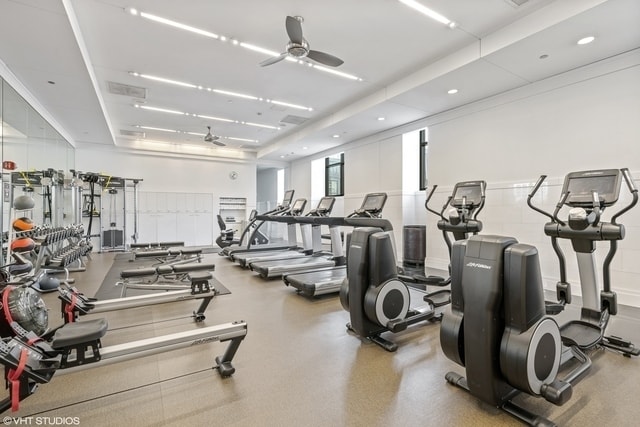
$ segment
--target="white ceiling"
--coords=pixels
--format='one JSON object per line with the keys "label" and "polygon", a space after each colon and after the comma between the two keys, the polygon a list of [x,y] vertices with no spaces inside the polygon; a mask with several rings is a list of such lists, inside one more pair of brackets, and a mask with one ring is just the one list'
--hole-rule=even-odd
{"label": "white ceiling", "polygon": [[[181,153],[207,145],[210,155],[256,158],[260,161],[289,161],[402,125],[593,62],[640,47],[640,0],[529,0],[519,7],[508,0],[419,0],[458,24],[453,30],[420,14],[396,0],[334,0],[312,1],[274,0],[199,0],[171,1],[147,0],[0,0],[0,58],[71,136],[76,145],[90,144],[115,145],[137,149],[167,149],[179,144]],[[183,31],[128,13],[132,7],[138,10],[282,53],[288,39],[285,29],[285,16],[304,16],[303,30],[311,48],[332,54],[345,60],[338,70],[362,78],[357,82],[286,60],[264,68],[257,64],[270,57],[232,44]],[[140,129],[136,125],[201,133],[210,125],[215,135],[255,140],[259,143],[224,139],[226,149],[214,148],[197,136]],[[313,112],[209,92],[206,88],[220,89],[312,107]],[[108,92],[107,81],[146,88],[146,100]],[[130,75],[133,71],[203,86],[203,90],[176,86]],[[192,115],[176,115],[135,108],[135,104],[187,112]],[[302,125],[280,123],[288,114],[309,119]],[[146,141],[136,141],[122,131],[145,131]],[[195,117],[192,113],[225,118],[242,123],[230,123]],[[584,46],[575,45],[577,40],[588,35],[596,36],[595,42]],[[281,129],[277,130],[246,126],[242,122],[265,124]],[[451,87],[460,91],[454,95],[446,94]]]}

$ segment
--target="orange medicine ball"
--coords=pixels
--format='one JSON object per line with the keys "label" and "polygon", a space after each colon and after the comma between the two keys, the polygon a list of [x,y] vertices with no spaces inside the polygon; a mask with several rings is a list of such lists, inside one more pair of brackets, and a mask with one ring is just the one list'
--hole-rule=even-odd
{"label": "orange medicine ball", "polygon": [[33,229],[34,223],[33,225],[33,221],[29,218],[25,217],[20,217],[22,218],[18,218],[13,221],[12,226],[15,231],[27,231]]}
{"label": "orange medicine ball", "polygon": [[35,243],[33,239],[29,238],[20,238],[12,241],[10,247],[13,252],[21,253],[28,252],[32,251],[35,247]]}

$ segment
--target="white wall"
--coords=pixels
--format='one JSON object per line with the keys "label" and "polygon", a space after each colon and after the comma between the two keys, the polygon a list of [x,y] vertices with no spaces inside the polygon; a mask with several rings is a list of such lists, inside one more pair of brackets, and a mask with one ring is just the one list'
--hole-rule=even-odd
{"label": "white wall", "polygon": [[[159,155],[149,155],[122,150],[111,146],[105,148],[78,146],[76,150],[76,169],[85,172],[95,172],[130,178],[139,178],[143,180],[139,187],[140,192],[153,197],[156,203],[145,203],[147,207],[157,206],[156,212],[145,211],[145,217],[148,221],[152,220],[158,224],[155,228],[141,223],[139,241],[146,242],[162,240],[177,240],[207,244],[203,235],[209,234],[211,243],[219,233],[217,224],[203,224],[201,214],[215,215],[219,210],[219,197],[247,197],[247,211],[256,207],[256,165],[252,162],[234,162]],[[180,210],[193,199],[194,211],[187,213]],[[176,212],[169,212],[174,204],[178,213],[186,214],[175,216]],[[128,220],[127,236],[131,235],[133,231]],[[183,199],[185,203],[175,203],[163,202]],[[231,179],[230,172],[237,172],[237,179]],[[203,200],[211,206],[202,206]],[[163,203],[157,204],[158,196]],[[175,233],[172,228],[175,223]]]}
{"label": "white wall", "polygon": [[[429,128],[430,135],[428,167],[430,184],[439,184],[438,192],[434,198],[434,206],[440,207],[455,182],[483,178],[488,184],[486,207],[479,217],[486,224],[483,233],[512,235],[522,242],[535,245],[541,253],[541,266],[546,286],[553,290],[558,279],[558,263],[550,245],[550,239],[543,234],[544,217],[526,207],[526,196],[541,173],[548,175],[548,186],[543,188],[536,201],[542,207],[552,210],[559,197],[562,179],[569,172],[578,170],[627,167],[638,178],[640,171],[640,53],[633,52],[546,80],[432,119]],[[621,303],[640,306],[640,292],[636,285],[640,279],[640,206],[621,217],[620,222],[626,225],[627,236],[619,245],[619,250],[612,266],[612,285]],[[447,255],[433,217],[429,217],[427,265],[440,268],[447,263]],[[566,245],[569,264],[569,281],[574,284],[573,293],[579,294],[579,281],[573,253]],[[626,188],[623,184],[621,202],[604,213],[606,220],[629,199]],[[608,243],[601,243],[600,251],[608,251]]]}

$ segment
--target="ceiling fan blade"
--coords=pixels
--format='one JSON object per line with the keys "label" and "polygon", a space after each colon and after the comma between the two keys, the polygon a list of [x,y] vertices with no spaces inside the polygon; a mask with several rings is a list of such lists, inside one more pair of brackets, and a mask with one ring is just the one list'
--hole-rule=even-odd
{"label": "ceiling fan blade", "polygon": [[307,57],[313,60],[328,66],[336,67],[342,65],[344,61],[332,55],[322,52],[313,50],[309,50]]}
{"label": "ceiling fan blade", "polygon": [[271,65],[281,61],[285,59],[288,54],[286,51],[285,53],[283,53],[278,56],[270,58],[260,63],[260,67],[261,65],[262,67]]}
{"label": "ceiling fan blade", "polygon": [[226,146],[226,144],[220,141],[216,140],[214,140],[213,143],[214,145],[221,146]]}
{"label": "ceiling fan blade", "polygon": [[302,28],[301,24],[299,20],[291,16],[287,16],[286,21],[286,30],[290,40],[294,43],[299,44],[303,44],[304,39],[303,37]]}

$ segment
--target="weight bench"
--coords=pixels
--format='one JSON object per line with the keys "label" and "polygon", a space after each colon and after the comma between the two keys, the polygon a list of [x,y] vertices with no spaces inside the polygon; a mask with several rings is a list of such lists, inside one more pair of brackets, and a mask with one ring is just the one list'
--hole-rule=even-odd
{"label": "weight bench", "polygon": [[210,288],[209,281],[212,277],[211,273],[215,268],[215,264],[211,263],[191,263],[187,264],[160,265],[155,267],[123,270],[120,275],[122,281],[115,283],[122,286],[121,296],[125,298],[127,289],[162,290],[182,290],[187,288],[196,289],[203,291]]}
{"label": "weight bench", "polygon": [[132,262],[139,259],[155,258],[159,264],[174,264],[185,263],[193,261],[200,261],[202,256],[202,249],[196,248],[170,248],[168,249],[162,249],[143,251],[139,252],[137,251],[131,252],[132,256],[130,260]]}
{"label": "weight bench", "polygon": [[140,250],[138,251],[161,249],[168,249],[172,247],[183,247],[185,242],[177,241],[174,242],[164,242],[142,243],[131,243],[129,247],[133,250]]}

